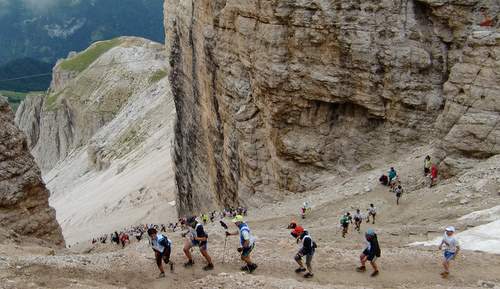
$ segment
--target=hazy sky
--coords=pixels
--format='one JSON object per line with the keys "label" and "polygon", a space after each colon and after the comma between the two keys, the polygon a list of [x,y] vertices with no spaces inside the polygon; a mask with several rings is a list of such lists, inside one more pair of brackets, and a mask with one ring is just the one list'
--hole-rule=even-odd
{"label": "hazy sky", "polygon": [[70,4],[77,4],[83,0],[0,0],[0,16],[1,16],[9,12],[9,8],[11,7],[14,2],[22,2],[26,8],[31,10],[36,13],[44,13],[54,7],[62,3]]}

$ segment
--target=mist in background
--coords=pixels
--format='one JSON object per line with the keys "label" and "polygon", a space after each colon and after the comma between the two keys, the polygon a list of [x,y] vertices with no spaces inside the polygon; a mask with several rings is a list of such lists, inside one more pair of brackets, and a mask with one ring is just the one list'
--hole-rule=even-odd
{"label": "mist in background", "polygon": [[96,41],[106,40],[121,36],[137,36],[160,42],[164,42],[163,19],[163,0],[0,0],[0,91],[4,90],[27,91],[46,89],[51,81],[50,77],[44,76],[37,79],[27,79],[8,81],[1,80],[15,78],[27,75],[49,73],[58,59],[67,57],[71,51],[82,51]]}

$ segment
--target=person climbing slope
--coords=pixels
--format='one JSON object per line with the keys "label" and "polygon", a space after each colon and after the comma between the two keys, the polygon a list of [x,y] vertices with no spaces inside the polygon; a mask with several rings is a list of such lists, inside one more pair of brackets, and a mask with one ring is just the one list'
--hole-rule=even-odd
{"label": "person climbing slope", "polygon": [[427,155],[424,160],[424,176],[428,176],[430,172],[431,166],[432,166],[431,157],[428,155]]}
{"label": "person climbing slope", "polygon": [[399,205],[399,201],[402,195],[403,191],[402,187],[403,186],[399,185],[394,189],[394,191],[396,198],[396,204]]}
{"label": "person climbing slope", "polygon": [[359,272],[366,272],[366,267],[365,265],[368,260],[374,270],[371,275],[373,278],[379,274],[379,270],[376,261],[381,255],[380,247],[378,242],[378,238],[373,229],[368,229],[365,235],[366,242],[366,246],[360,257],[361,266],[355,269]]}
{"label": "person climbing slope", "polygon": [[301,215],[302,219],[305,219],[306,215],[310,212],[311,208],[309,202],[307,201],[305,202],[304,202],[302,207],[301,208]]}
{"label": "person climbing slope", "polygon": [[431,179],[430,183],[430,187],[434,186],[438,176],[438,170],[437,166],[433,164],[431,167],[430,178]]}
{"label": "person climbing slope", "polygon": [[232,221],[238,228],[238,232],[231,233],[226,230],[226,236],[239,235],[240,237],[240,246],[237,251],[241,253],[241,260],[246,263],[240,270],[245,271],[251,273],[258,267],[257,264],[253,263],[250,256],[255,246],[255,239],[252,235],[250,229],[243,219],[243,216],[237,215]]}
{"label": "person climbing slope", "polygon": [[375,224],[375,220],[377,212],[376,207],[375,208],[373,204],[370,204],[370,206],[368,209],[367,224],[368,223],[370,222],[370,217],[372,217],[372,224]]}
{"label": "person climbing slope", "polygon": [[170,260],[171,251],[172,247],[172,242],[165,235],[159,234],[155,228],[151,228],[146,231],[150,240],[150,244],[152,248],[155,253],[155,257],[158,269],[160,270],[159,278],[165,277],[165,272],[163,266],[163,261],[166,265],[170,264],[170,270],[173,271],[174,269],[174,264]]}
{"label": "person climbing slope", "polygon": [[445,249],[443,259],[442,265],[443,263],[444,271],[440,275],[444,278],[448,277],[449,274],[450,262],[455,259],[458,254],[460,250],[460,246],[458,240],[454,235],[455,233],[455,228],[452,226],[450,226],[445,229],[445,233],[441,242],[439,246],[440,251],[444,245]]}
{"label": "person climbing slope", "polygon": [[395,182],[397,177],[397,173],[395,169],[393,168],[395,167],[391,167],[388,173],[389,184],[391,184]]}
{"label": "person climbing slope", "polygon": [[353,217],[354,217],[354,221],[355,229],[356,230],[359,232],[360,232],[360,228],[363,220],[363,217],[361,213],[360,214],[360,209],[357,209],[356,212]]}
{"label": "person climbing slope", "polygon": [[345,237],[348,232],[349,223],[353,222],[352,221],[352,218],[349,212],[348,212],[342,216],[340,220],[340,223],[342,227],[342,237],[345,238]]}
{"label": "person climbing slope", "polygon": [[292,221],[288,226],[287,228],[292,230],[290,234],[297,240],[304,231],[303,227],[299,225],[294,221]]}
{"label": "person climbing slope", "polygon": [[[304,278],[312,278],[314,275],[312,271],[312,262],[313,258],[316,248],[316,244],[312,239],[308,232],[309,231],[305,231],[300,235],[298,240],[302,242],[302,246],[294,258],[299,266],[295,271],[297,274],[308,271],[304,276]],[[306,266],[304,268],[303,257],[305,257],[306,261]]]}
{"label": "person climbing slope", "polygon": [[198,246],[202,255],[206,260],[208,264],[202,269],[207,270],[212,270],[214,267],[210,256],[207,251],[208,247],[208,234],[204,230],[203,225],[199,223],[194,216],[189,218],[185,221],[189,227],[189,232],[182,234],[185,238],[188,233],[190,236],[190,238],[186,238],[183,251],[187,258],[188,258],[188,262],[183,265],[186,267],[191,267],[194,263],[190,250],[194,246]]}

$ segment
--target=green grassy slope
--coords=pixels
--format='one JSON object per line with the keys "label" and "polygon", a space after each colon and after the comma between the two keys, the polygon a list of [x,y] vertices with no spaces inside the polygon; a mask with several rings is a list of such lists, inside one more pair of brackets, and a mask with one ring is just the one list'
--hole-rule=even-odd
{"label": "green grassy slope", "polygon": [[83,52],[78,54],[77,55],[66,60],[62,61],[59,67],[64,70],[68,70],[72,71],[81,72],[84,70],[102,55],[111,49],[117,46],[121,43],[121,40],[117,38],[111,40],[98,42]]}

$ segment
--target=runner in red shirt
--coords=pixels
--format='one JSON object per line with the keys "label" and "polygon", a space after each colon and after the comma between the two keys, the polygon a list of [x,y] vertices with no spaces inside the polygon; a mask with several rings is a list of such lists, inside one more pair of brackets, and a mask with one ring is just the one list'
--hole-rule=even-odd
{"label": "runner in red shirt", "polygon": [[295,221],[292,221],[287,228],[289,229],[293,229],[293,231],[291,233],[292,236],[296,239],[300,237],[300,236],[304,231],[303,227],[299,226]]}
{"label": "runner in red shirt", "polygon": [[431,168],[431,182],[430,187],[434,186],[437,179],[438,174],[438,170],[437,166],[433,164]]}

